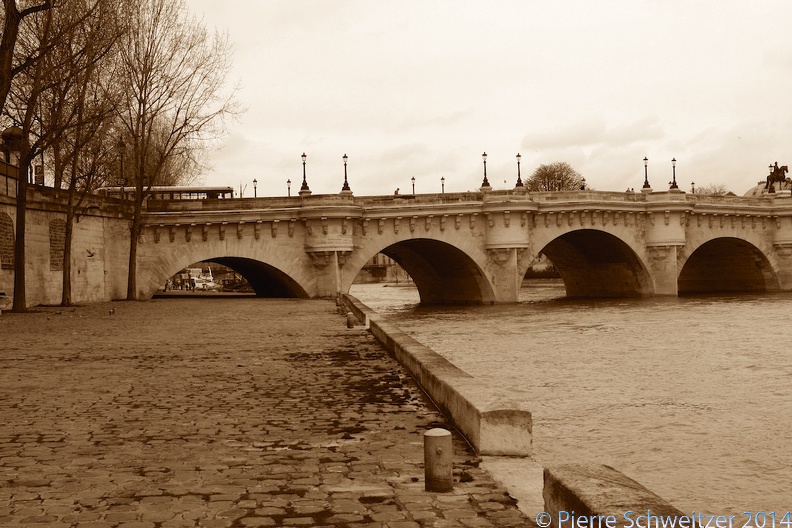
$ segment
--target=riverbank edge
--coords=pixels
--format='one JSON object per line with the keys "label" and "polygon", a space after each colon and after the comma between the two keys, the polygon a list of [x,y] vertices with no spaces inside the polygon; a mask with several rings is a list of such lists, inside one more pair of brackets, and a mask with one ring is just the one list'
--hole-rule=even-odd
{"label": "riverbank edge", "polygon": [[349,294],[339,294],[340,301],[383,345],[411,375],[436,405],[447,415],[480,455],[527,457],[531,455],[532,443],[532,414],[518,403],[493,390],[489,386],[460,369],[438,354],[405,333],[398,327],[386,321],[376,312]]}
{"label": "riverbank edge", "polygon": [[626,512],[651,512],[667,517],[681,518],[684,514],[664,499],[612,467],[598,464],[561,464],[543,468],[530,457],[533,437],[531,413],[520,404],[498,393],[404,332],[396,325],[386,322],[382,316],[350,294],[339,293],[337,302],[367,328],[396,360],[407,370],[427,395],[461,432],[483,459],[485,469],[517,499],[519,509],[534,518],[544,515],[556,526],[562,512],[574,511],[578,515],[613,516],[617,526],[621,526]]}

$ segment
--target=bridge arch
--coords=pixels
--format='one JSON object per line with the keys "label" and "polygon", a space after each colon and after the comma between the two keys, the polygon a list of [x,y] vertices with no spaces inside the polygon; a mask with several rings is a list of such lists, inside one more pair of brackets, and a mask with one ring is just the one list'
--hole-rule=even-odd
{"label": "bridge arch", "polygon": [[703,242],[679,262],[678,294],[729,292],[764,292],[780,290],[778,276],[767,254],[752,242],[742,238],[731,236],[714,237]]}
{"label": "bridge arch", "polygon": [[279,269],[267,263],[244,257],[217,257],[207,261],[223,265],[241,274],[251,286],[257,296],[264,297],[295,298],[308,298],[308,294],[294,279]]}
{"label": "bridge arch", "polygon": [[358,251],[353,262],[348,263],[352,272],[343,286],[347,292],[354,279],[366,263],[379,252],[391,258],[401,266],[413,279],[418,290],[422,304],[481,304],[493,302],[496,298],[493,288],[484,270],[477,260],[464,250],[449,242],[428,238],[408,238],[383,246],[370,245],[363,250]]}
{"label": "bridge arch", "polygon": [[147,244],[143,251],[139,251],[143,258],[138,267],[138,298],[149,299],[162,287],[167,279],[191,264],[199,262],[212,262],[224,265],[240,273],[250,284],[258,296],[271,297],[293,297],[306,298],[311,297],[315,288],[315,275],[309,260],[303,251],[293,251],[266,245],[238,247],[233,244],[219,244],[210,243],[199,245],[187,244],[176,247],[160,244]]}
{"label": "bridge arch", "polygon": [[561,275],[568,297],[635,297],[652,295],[654,291],[651,275],[645,264],[633,248],[619,236],[597,229],[575,229],[560,235],[546,243],[539,252],[547,256]]}

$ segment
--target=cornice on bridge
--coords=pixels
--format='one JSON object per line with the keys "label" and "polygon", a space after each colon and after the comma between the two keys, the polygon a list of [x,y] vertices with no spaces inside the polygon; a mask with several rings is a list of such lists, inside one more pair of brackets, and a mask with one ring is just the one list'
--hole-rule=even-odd
{"label": "cornice on bridge", "polygon": [[[581,225],[634,225],[636,221],[648,220],[653,225],[659,221],[669,224],[671,215],[679,215],[682,225],[709,223],[741,225],[772,222],[780,228],[783,218],[792,217],[792,198],[722,197],[688,195],[684,193],[659,192],[646,194],[588,191],[519,194],[506,191],[489,193],[466,193],[419,195],[404,197],[357,197],[317,196],[290,199],[292,207],[284,207],[286,199],[255,199],[254,206],[271,203],[277,207],[232,208],[245,200],[218,200],[201,209],[185,210],[187,202],[179,203],[176,210],[147,211],[144,222],[148,227],[172,225],[218,225],[223,237],[226,224],[253,224],[255,238],[260,238],[260,225],[265,222],[270,223],[272,237],[279,235],[278,223],[289,223],[289,235],[293,237],[295,221],[302,221],[311,235],[314,222],[326,235],[328,220],[341,220],[343,235],[355,224],[359,224],[365,236],[373,223],[382,234],[385,221],[391,221],[397,234],[405,226],[412,232],[417,231],[420,224],[428,232],[436,222],[442,232],[451,225],[458,230],[466,219],[473,229],[481,216],[489,227],[500,225],[507,227],[518,221],[520,226]],[[243,227],[237,227],[237,236],[242,233]],[[204,207],[207,201],[197,202]]]}

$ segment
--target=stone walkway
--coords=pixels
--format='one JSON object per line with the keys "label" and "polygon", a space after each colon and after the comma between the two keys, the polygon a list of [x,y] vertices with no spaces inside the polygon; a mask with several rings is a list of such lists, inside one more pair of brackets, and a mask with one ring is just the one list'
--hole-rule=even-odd
{"label": "stone walkway", "polygon": [[0,315],[0,526],[168,528],[172,527],[339,526],[417,527],[422,526],[532,526],[505,492],[479,465],[479,460],[459,437],[454,437],[456,490],[442,495],[423,491],[422,432],[436,426],[448,427],[412,382],[362,327],[346,329],[344,318],[329,301],[247,299],[187,299],[108,303],[76,308],[43,308],[33,314]]}

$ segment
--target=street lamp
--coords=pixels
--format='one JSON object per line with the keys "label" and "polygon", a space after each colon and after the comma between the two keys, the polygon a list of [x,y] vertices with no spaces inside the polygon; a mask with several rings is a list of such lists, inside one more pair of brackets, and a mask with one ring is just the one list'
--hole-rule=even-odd
{"label": "street lamp", "polygon": [[521,179],[520,165],[521,163],[521,155],[518,153],[516,156],[518,172],[518,176],[517,180],[516,187],[524,187],[524,185]]}
{"label": "street lamp", "polygon": [[287,179],[287,196],[290,197],[290,193],[291,181],[290,179]]}
{"label": "street lamp", "polygon": [[675,190],[679,189],[678,188],[675,177],[675,169],[676,161],[675,157],[673,158],[672,159],[672,181],[670,187],[670,189]]}
{"label": "street lamp", "polygon": [[582,177],[581,183],[580,190],[585,191],[586,189],[586,182],[585,177]]}
{"label": "street lamp", "polygon": [[257,181],[254,177],[252,184],[253,182],[254,192],[254,198],[258,197],[257,196]]}
{"label": "street lamp", "polygon": [[441,193],[444,193],[444,188],[445,178],[443,177],[441,177]]}
{"label": "street lamp", "polygon": [[485,151],[482,155],[484,170],[484,176],[482,184],[482,189],[490,189],[491,187],[488,181],[487,176],[486,163],[487,165],[487,155]]}
{"label": "street lamp", "polygon": [[306,176],[306,161],[307,157],[304,152],[301,156],[303,167],[303,179],[301,187],[299,193],[301,195],[307,195],[311,193],[307,183]]}
{"label": "street lamp", "polygon": [[695,194],[695,183],[693,182],[691,182],[691,193],[694,194]]}
{"label": "street lamp", "polygon": [[415,177],[413,177],[411,178],[412,186],[412,194],[415,194]]}
{"label": "street lamp", "polygon": [[645,181],[643,185],[643,189],[651,189],[650,185],[648,181],[648,158],[646,157],[642,160],[644,161],[645,171]]}
{"label": "street lamp", "polygon": [[344,183],[342,187],[342,193],[350,193],[352,192],[347,179],[347,167],[348,157],[345,153],[342,157],[344,166]]}

